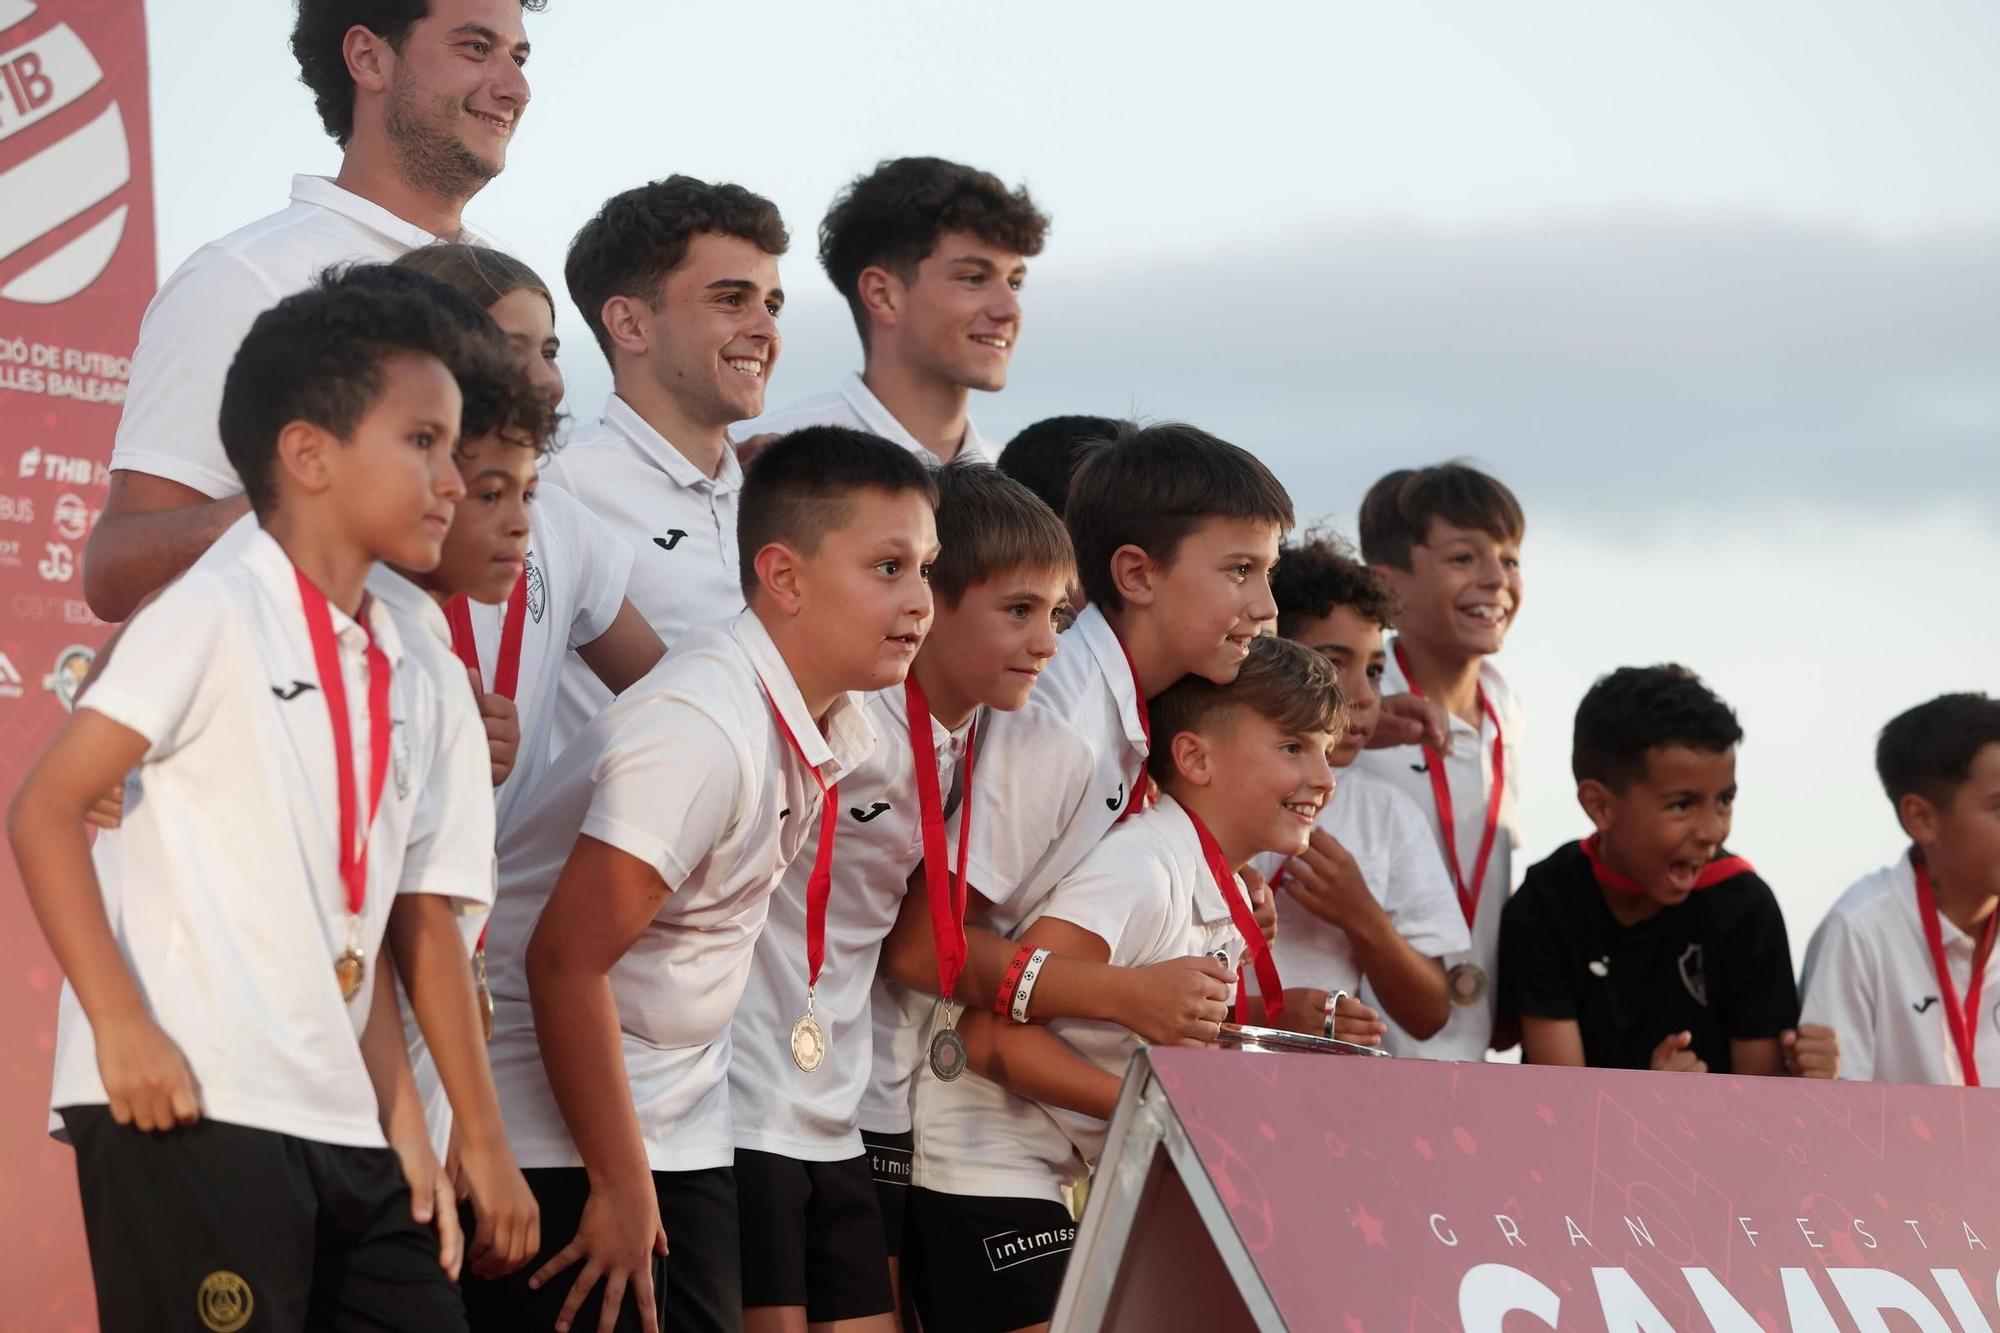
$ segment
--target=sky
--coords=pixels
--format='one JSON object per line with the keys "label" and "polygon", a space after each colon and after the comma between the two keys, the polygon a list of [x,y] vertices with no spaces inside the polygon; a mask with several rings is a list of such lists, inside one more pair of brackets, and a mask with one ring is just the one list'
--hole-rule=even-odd
{"label": "sky", "polygon": [[[1567,769],[1570,715],[1590,680],[1617,665],[1677,659],[1704,673],[1746,725],[1735,847],[1757,863],[1785,906],[1795,953],[1841,888],[1898,853],[1899,835],[1870,769],[1874,734],[1893,713],[1945,689],[2000,689],[2000,171],[2000,9],[1970,0],[1762,0],[1757,4],[1435,0],[1422,6],[1021,0],[1005,7],[895,0],[779,0],[756,11],[645,0],[556,0],[529,21],[534,99],[502,175],[467,216],[558,284],[566,240],[607,194],[674,171],[740,182],[775,199],[792,227],[785,334],[771,405],[820,391],[859,362],[851,324],[813,258],[816,221],[840,185],[884,157],[934,152],[1026,182],[1055,221],[1026,289],[1027,323],[1007,391],[973,404],[989,437],[1061,411],[1189,419],[1260,453],[1292,490],[1299,513],[1346,530],[1368,482],[1392,468],[1464,456],[1491,468],[1519,492],[1529,517],[1524,609],[1500,664],[1529,707],[1519,869],[1583,831]],[[215,8],[149,3],[161,266],[285,202],[290,175],[338,166],[284,46],[291,7],[270,1]],[[594,417],[610,379],[574,311],[563,311],[570,412]]]}

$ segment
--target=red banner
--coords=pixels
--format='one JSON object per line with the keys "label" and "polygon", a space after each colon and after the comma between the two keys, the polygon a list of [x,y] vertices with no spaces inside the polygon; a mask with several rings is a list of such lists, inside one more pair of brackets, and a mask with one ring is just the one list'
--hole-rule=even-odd
{"label": "red banner", "polygon": [[1159,1085],[1286,1327],[1360,1333],[1417,1330],[1609,1329],[1623,1333],[1841,1329],[1987,1333],[2000,1326],[2000,1153],[2000,1091],[1302,1056],[1262,1056],[1158,1049],[1148,1054]]}
{"label": "red banner", "polygon": [[[69,0],[62,4],[0,0],[0,369],[0,802],[10,799],[19,779],[60,724],[77,682],[107,631],[82,601],[81,568],[84,540],[104,500],[109,455],[140,318],[157,281],[143,0]],[[96,1326],[70,1154],[43,1135],[59,976],[33,923],[11,855],[0,859],[0,1066],[9,1072],[0,1086],[0,1244],[0,1330],[89,1330]]]}

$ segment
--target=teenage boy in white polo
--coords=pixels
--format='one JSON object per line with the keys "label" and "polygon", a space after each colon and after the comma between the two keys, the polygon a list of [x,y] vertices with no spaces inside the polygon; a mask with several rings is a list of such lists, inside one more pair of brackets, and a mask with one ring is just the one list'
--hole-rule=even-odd
{"label": "teenage boy in white polo", "polygon": [[[289,207],[202,247],[167,278],[144,315],[112,458],[109,496],[85,550],[84,591],[93,611],[106,621],[123,621],[146,596],[191,566],[249,507],[216,428],[225,371],[257,314],[336,263],[391,260],[411,248],[463,235],[463,206],[505,166],[507,148],[529,101],[523,10],[540,10],[546,0],[412,0],[364,5],[357,0],[301,0],[290,44],[328,132],[344,149],[336,177],[295,176]],[[386,10],[396,17],[376,31],[361,22]]]}
{"label": "teenage boy in white polo", "polygon": [[[600,421],[576,433],[544,472],[547,479],[569,491],[622,536],[634,551],[627,596],[670,650],[689,628],[733,616],[745,605],[736,544],[736,516],[744,472],[726,436],[729,425],[758,414],[782,345],[777,320],[784,301],[777,267],[790,239],[775,205],[740,186],[676,175],[622,192],[608,200],[572,240],[564,271],[570,294],[613,369],[613,390]],[[583,663],[572,660],[565,669],[554,739],[559,749],[610,701],[611,694]]]}
{"label": "teenage boy in white polo", "polygon": [[843,190],[820,225],[820,262],[849,306],[863,345],[864,369],[848,377],[836,391],[801,401],[733,432],[739,440],[787,432],[812,424],[837,424],[874,432],[935,463],[966,455],[991,463],[997,451],[974,427],[968,411],[969,392],[1002,390],[1022,324],[1021,292],[1029,259],[1041,253],[1049,221],[1022,187],[1012,190],[990,173],[937,158],[909,157],[884,162]]}
{"label": "teenage boy in white polo", "polygon": [[[870,754],[876,738],[850,691],[900,684],[931,620],[925,568],[937,555],[929,473],[893,445],[860,433],[822,427],[775,446],[756,461],[747,480],[739,539],[751,607],[730,621],[692,630],[672,654],[590,723],[547,772],[539,816],[511,829],[501,845],[503,887],[489,942],[497,1015],[492,1053],[510,1140],[542,1205],[545,1243],[535,1266],[496,1288],[467,1291],[481,1329],[547,1330],[551,1323],[632,1330],[738,1329],[742,1320],[729,1084],[730,1027],[777,880],[797,856],[831,868],[841,827],[838,784]],[[799,994],[786,1049],[805,1052],[817,1038],[809,994]]]}

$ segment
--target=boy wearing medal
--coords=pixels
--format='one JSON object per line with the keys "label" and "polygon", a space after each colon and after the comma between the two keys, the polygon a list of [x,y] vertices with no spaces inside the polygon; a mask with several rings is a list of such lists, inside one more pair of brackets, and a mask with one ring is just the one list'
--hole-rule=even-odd
{"label": "boy wearing medal", "polygon": [[[1133,969],[1190,955],[1214,955],[1236,979],[1235,1021],[1284,1023],[1283,986],[1238,871],[1258,854],[1299,854],[1334,784],[1330,761],[1341,731],[1341,700],[1333,669],[1323,657],[1287,639],[1256,638],[1229,685],[1190,675],[1150,701],[1156,744],[1147,764],[1161,791],[1157,802],[1107,835],[1040,903],[1018,938],[1032,951]],[[908,1279],[925,1327],[972,1333],[1047,1327],[1075,1232],[1065,1194],[1094,1167],[1127,1064],[1143,1040],[1121,1024],[1058,1018],[1041,1031],[968,1004],[961,1027],[974,1073],[937,1087],[936,1101],[951,1104],[964,1128],[958,1148],[978,1147],[952,1171],[949,1192],[923,1182],[930,1140],[919,1132],[919,1185],[913,1193]],[[1258,1002],[1248,1000],[1254,973]]]}
{"label": "boy wearing medal", "polygon": [[[1023,487],[986,465],[961,462],[937,470],[939,557],[930,570],[935,620],[904,685],[864,696],[861,707],[877,736],[874,753],[842,783],[839,850],[828,900],[812,900],[808,862],[794,861],[773,898],[743,999],[732,1022],[729,1079],[741,1224],[745,1326],[748,1330],[873,1329],[893,1333],[896,1296],[892,1270],[908,1188],[910,1083],[926,1059],[949,1076],[961,1066],[955,1033],[940,1032],[935,1050],[924,1049],[933,998],[875,979],[878,955],[906,891],[928,894],[945,933],[939,988],[948,996],[955,987],[967,822],[947,838],[946,824],[977,780],[973,759],[981,710],[1012,711],[1022,707],[1056,647],[1074,562],[1062,522]],[[813,1009],[824,1047],[787,1048],[813,953],[824,953]],[[873,1158],[899,1158],[903,1172],[874,1174]]]}
{"label": "boy wearing medal", "polygon": [[1408,693],[1441,705],[1450,730],[1442,746],[1429,741],[1362,750],[1353,770],[1405,792],[1428,816],[1472,943],[1469,950],[1444,957],[1452,1011],[1442,1030],[1423,1040],[1391,1023],[1383,1045],[1394,1054],[1475,1061],[1514,1044],[1513,1033],[1497,1029],[1493,978],[1497,962],[1500,915],[1512,885],[1512,853],[1520,841],[1516,810],[1526,712],[1493,661],[1518,615],[1522,598],[1521,547],[1526,523],[1518,501],[1503,483],[1467,465],[1451,463],[1390,473],[1370,487],[1359,513],[1362,558],[1386,581],[1394,597],[1396,626],[1380,687],[1386,701]]}
{"label": "boy wearing medal", "polygon": [[1979,693],[1943,695],[1900,714],[1883,729],[1877,746],[1876,769],[1911,847],[1891,865],[1860,880],[1840,897],[1816,931],[1806,952],[1802,989],[1805,1015],[1838,1033],[1843,1077],[1860,1080],[1980,1086],[2000,1079],[2000,1025],[1991,1011],[2000,980],[1993,949],[2000,898],[2000,702]]}
{"label": "boy wearing medal", "polygon": [[1747,861],[1726,851],[1736,795],[1736,747],[1743,735],[1733,712],[1689,670],[1670,665],[1620,669],[1596,682],[1577,709],[1572,757],[1580,803],[1596,831],[1531,867],[1503,912],[1500,975],[1503,1011],[1519,1017],[1526,1063],[1720,1073],[1833,1075],[1839,1054],[1831,1031],[1800,1027],[1785,924],[1774,896]]}
{"label": "boy wearing medal", "polygon": [[[840,788],[878,742],[853,692],[900,685],[932,618],[926,569],[937,554],[930,473],[901,449],[860,432],[821,428],[799,432],[764,452],[746,477],[737,534],[750,608],[735,619],[689,631],[670,656],[590,723],[545,775],[537,814],[502,837],[500,897],[488,940],[496,1012],[493,1059],[510,1141],[542,1206],[543,1252],[517,1276],[467,1293],[481,1329],[620,1328],[735,1329],[740,1323],[740,1263],[729,1085],[730,1029],[774,888],[793,859],[808,861],[807,900],[827,899],[845,804]],[[808,987],[781,1039],[807,1063],[823,1036]]]}
{"label": "boy wearing medal", "polygon": [[[336,276],[282,301],[255,321],[226,378],[220,432],[260,523],[238,559],[189,572],[126,625],[116,653],[16,796],[9,829],[30,898],[76,997],[64,1013],[53,1101],[74,1144],[104,1329],[156,1328],[165,1310],[268,1318],[274,1326],[431,1330],[466,1326],[455,1290],[459,1240],[451,1191],[428,1140],[401,1038],[383,940],[396,906],[398,961],[448,1084],[460,1091],[483,1072],[469,975],[450,912],[491,904],[491,848],[457,836],[432,792],[447,764],[444,700],[364,581],[377,560],[432,567],[463,486],[451,457],[462,409],[452,367],[468,354],[462,325],[429,293]],[[118,839],[117,892],[104,894],[94,874],[81,815],[98,793],[135,769]],[[461,729],[479,763],[475,718]]]}
{"label": "boy wearing medal", "polygon": [[[1346,724],[1332,762],[1340,778],[1306,850],[1295,858],[1260,858],[1258,865],[1279,891],[1275,956],[1289,984],[1286,1012],[1294,1029],[1316,1033],[1329,996],[1343,995],[1340,1037],[1376,1045],[1382,1030],[1371,1005],[1418,1039],[1433,1035],[1449,1018],[1450,1006],[1442,958],[1470,948],[1465,924],[1424,811],[1407,794],[1351,766],[1373,736],[1382,705],[1380,690],[1387,659],[1382,636],[1393,623],[1394,603],[1385,583],[1329,533],[1314,533],[1284,549],[1273,582],[1280,634],[1319,653],[1334,666],[1346,704]],[[1347,1031],[1347,1011],[1373,1028],[1364,1034]]]}

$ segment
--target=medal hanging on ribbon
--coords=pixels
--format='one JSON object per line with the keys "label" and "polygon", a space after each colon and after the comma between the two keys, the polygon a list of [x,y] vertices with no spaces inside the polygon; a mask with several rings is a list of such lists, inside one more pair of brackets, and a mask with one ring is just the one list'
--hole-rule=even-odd
{"label": "medal hanging on ribbon", "polygon": [[348,918],[347,945],[334,961],[334,973],[343,1001],[350,1003],[360,994],[366,979],[366,958],[361,946],[361,927],[367,887],[367,846],[384,787],[389,758],[391,722],[389,700],[391,674],[387,658],[361,621],[367,641],[369,777],[366,816],[361,815],[345,680],[329,602],[322,591],[294,567],[322,696],[326,702],[332,731],[338,811],[339,866]]}
{"label": "medal hanging on ribbon", "polygon": [[[527,608],[527,581],[524,568],[507,601],[492,692],[512,701],[516,695]],[[462,594],[449,598],[444,607],[454,653],[475,676],[484,681],[467,597]],[[483,925],[474,950],[473,962],[476,996],[485,1040],[490,1043],[494,1029],[495,1007],[487,978],[486,955],[486,929]]]}
{"label": "medal hanging on ribbon", "polygon": [[1265,1012],[1265,1026],[1280,1027],[1284,1013],[1284,990],[1273,955],[1232,869],[1213,834],[1194,811],[1182,806],[1198,837],[1203,857],[1231,915],[1232,920],[1244,943],[1243,961],[1238,965],[1238,985],[1233,1021],[1244,1025],[1251,1021],[1245,972],[1254,967]]}
{"label": "medal hanging on ribbon", "polygon": [[[1504,735],[1500,717],[1481,686],[1477,694],[1478,705],[1493,726],[1494,738],[1491,751],[1492,787],[1486,802],[1482,836],[1469,882],[1464,874],[1457,845],[1453,800],[1443,754],[1426,740],[1421,746],[1438,816],[1445,858],[1468,930],[1472,929],[1496,838],[1505,789]],[[1448,989],[1453,1005],[1471,1007],[1483,1002],[1490,989],[1490,979],[1484,968],[1469,959],[1454,965],[1447,973]],[[1421,699],[1427,697],[1411,676],[1400,641],[1392,647],[1410,693]]]}
{"label": "medal hanging on ribbon", "polygon": [[806,935],[808,982],[805,1013],[793,1024],[790,1043],[792,1060],[802,1072],[811,1073],[821,1066],[828,1049],[825,1035],[814,1014],[814,993],[824,960],[826,916],[830,899],[831,873],[837,828],[838,783],[826,785],[817,768],[808,761],[798,741],[765,684],[764,691],[779,731],[822,792],[822,804],[814,863],[806,891]]}
{"label": "medal hanging on ribbon", "polygon": [[[1121,638],[1118,642],[1133,682],[1136,712],[1148,752],[1151,746],[1150,714],[1136,664]],[[1137,766],[1128,797],[1115,822],[1121,823],[1128,817],[1146,808],[1151,802],[1148,796],[1146,760],[1143,756]]]}
{"label": "medal hanging on ribbon", "polygon": [[1927,864],[1920,849],[1912,848],[1910,854],[1915,875],[1919,915],[1941,994],[1951,1041],[1959,1060],[1964,1086],[1981,1087],[1976,1050],[1980,1006],[1986,968],[1995,942],[1996,926],[2000,926],[2000,910],[1989,914],[1973,955],[1971,972],[1962,1004],[1946,958],[1939,909]]}
{"label": "medal hanging on ribbon", "polygon": [[962,1037],[954,1028],[951,1004],[968,952],[964,915],[966,906],[972,773],[976,723],[968,731],[962,764],[961,823],[954,871],[946,862],[946,820],[927,697],[913,672],[905,681],[906,710],[919,803],[923,866],[939,975],[939,997],[933,1018],[928,1060],[933,1074],[943,1081],[955,1081],[967,1067],[967,1051]]}

